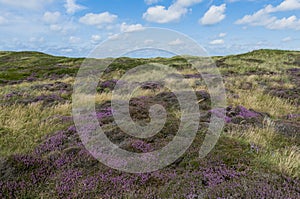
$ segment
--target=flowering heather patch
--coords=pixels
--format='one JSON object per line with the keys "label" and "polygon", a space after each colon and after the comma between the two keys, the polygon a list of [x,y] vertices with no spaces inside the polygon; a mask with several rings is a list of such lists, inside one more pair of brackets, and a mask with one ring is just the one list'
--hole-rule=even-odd
{"label": "flowering heather patch", "polygon": [[27,183],[24,181],[8,181],[4,182],[0,181],[0,198],[7,198],[12,199],[25,196]]}
{"label": "flowering heather patch", "polygon": [[68,137],[67,136],[65,132],[66,131],[59,131],[54,135],[50,137],[43,143],[36,148],[35,151],[38,154],[49,152],[57,150],[61,150],[64,146],[64,144],[67,140]]}
{"label": "flowering heather patch", "polygon": [[67,132],[75,133],[76,132],[76,128],[75,125],[70,126],[67,130]]}
{"label": "flowering heather patch", "polygon": [[107,124],[112,122],[113,120],[113,112],[114,110],[110,107],[104,107],[100,108],[100,109],[96,111],[96,116],[101,126],[102,125]]}
{"label": "flowering heather patch", "polygon": [[247,123],[261,123],[263,119],[263,114],[262,114],[250,109],[250,110],[242,106],[238,106],[235,108],[234,108],[230,106],[228,107],[227,107],[225,112],[224,114],[224,109],[214,109],[209,111],[209,113],[213,113],[218,117],[224,117],[225,122],[228,123],[234,123],[239,124],[243,121],[245,121]]}
{"label": "flowering heather patch", "polygon": [[75,169],[73,170],[67,170],[62,172],[64,173],[59,174],[58,184],[56,186],[56,190],[59,196],[62,196],[66,194],[69,194],[76,185],[83,174],[82,171]]}
{"label": "flowering heather patch", "polygon": [[151,192],[152,197],[155,197],[155,190],[153,186],[159,182],[164,183],[174,178],[175,174],[169,171],[167,172],[156,171],[156,172],[140,174],[133,174],[118,172],[110,169],[105,172],[100,171],[97,173],[95,173],[91,176],[87,177],[80,182],[84,185],[82,189],[86,191],[86,193],[95,192],[99,191],[98,197],[113,198],[124,196],[128,193],[133,191],[142,190],[148,187],[152,187],[152,194]]}
{"label": "flowering heather patch", "polygon": [[246,119],[248,118],[252,118],[259,117],[260,115],[252,110],[249,110],[242,106],[237,106],[235,110],[237,114],[237,116],[240,116]]}
{"label": "flowering heather patch", "polygon": [[216,117],[223,118],[223,116],[226,123],[230,123],[231,122],[231,118],[226,115],[225,114],[225,110],[221,108],[217,109],[213,109],[208,112],[211,113],[215,115]]}
{"label": "flowering heather patch", "polygon": [[207,198],[263,198],[285,198],[290,199],[299,198],[300,194],[299,185],[300,181],[295,179],[293,180],[282,177],[277,177],[273,178],[272,176],[263,176],[259,174],[253,175],[248,175],[239,179],[235,181],[230,181],[227,183],[217,186],[212,189],[208,190]]}
{"label": "flowering heather patch", "polygon": [[144,153],[146,153],[152,151],[153,149],[151,145],[151,144],[145,142],[141,140],[136,140],[131,144],[132,146],[132,147]]}
{"label": "flowering heather patch", "polygon": [[56,168],[61,168],[65,166],[69,166],[67,165],[72,164],[76,159],[76,155],[78,154],[64,154],[60,155],[57,159],[54,159],[54,163],[53,163]]}
{"label": "flowering heather patch", "polygon": [[102,119],[107,117],[111,117],[113,113],[113,111],[111,107],[106,107],[108,108],[103,108],[98,112],[96,114],[98,119]]}
{"label": "flowering heather patch", "polygon": [[203,176],[202,183],[210,188],[212,188],[226,181],[230,180],[234,178],[238,178],[240,176],[246,174],[243,172],[237,171],[231,168],[229,168],[224,164],[222,164],[220,165],[208,168],[200,169],[203,171],[201,171]]}
{"label": "flowering heather patch", "polygon": [[[30,171],[25,170],[18,174],[22,178],[17,181],[0,181],[0,196],[3,198],[12,198],[28,196],[34,196],[36,187],[47,187],[52,190],[51,185],[55,186],[53,190],[52,197],[57,198],[98,197],[110,198],[125,197],[127,193],[134,192],[136,197],[143,197],[154,198],[166,196],[166,194],[175,198],[193,198],[203,196],[207,198],[250,197],[255,198],[282,198],[286,196],[290,198],[299,198],[299,180],[290,178],[277,177],[271,178],[254,175],[248,170],[240,170],[239,168],[231,167],[221,163],[210,163],[207,165],[202,165],[192,171],[189,169],[184,170],[170,169],[165,169],[151,173],[137,174],[132,174],[120,172],[104,167],[99,163],[92,166],[88,166],[84,163],[81,167],[77,167],[70,166],[77,160],[75,155],[73,161],[66,161],[64,167],[57,167],[44,166],[46,164],[37,164],[38,167]],[[18,156],[17,160],[26,163],[26,165],[31,165],[39,162],[25,156],[23,158]],[[169,187],[166,191],[164,186]],[[79,158],[83,156],[77,154]],[[176,189],[177,184],[180,188]],[[70,153],[65,154],[67,157]]]}
{"label": "flowering heather patch", "polygon": [[19,170],[24,170],[24,171],[36,168],[36,167],[40,167],[44,162],[43,160],[38,157],[37,157],[30,155],[15,155],[14,157],[13,155],[14,161],[17,164],[15,165],[18,169]]}
{"label": "flowering heather patch", "polygon": [[119,81],[115,79],[111,79],[113,80],[109,80],[102,82],[100,82],[98,86],[97,91],[101,93],[104,92],[108,92],[113,90],[116,85],[116,83]]}

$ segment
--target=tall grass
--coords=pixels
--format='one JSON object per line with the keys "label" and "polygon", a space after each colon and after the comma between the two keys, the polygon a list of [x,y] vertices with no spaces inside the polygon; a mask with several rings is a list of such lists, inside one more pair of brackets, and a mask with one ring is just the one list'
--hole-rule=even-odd
{"label": "tall grass", "polygon": [[0,107],[1,110],[0,115],[0,155],[4,156],[16,153],[25,153],[33,149],[43,136],[52,133],[65,127],[67,124],[63,123],[58,120],[56,116],[67,116],[71,114],[71,104],[62,104],[47,108],[43,107],[41,103],[33,103],[29,105],[20,105],[16,104],[11,106],[4,106]]}
{"label": "tall grass", "polygon": [[242,105],[248,108],[251,108],[257,111],[269,113],[271,116],[275,116],[276,117],[286,115],[292,113],[297,113],[297,111],[299,111],[297,107],[287,100],[272,96],[268,94],[263,93],[263,91],[258,89],[254,91],[236,90],[237,95],[238,94],[239,98],[229,98],[228,101],[230,104],[237,105]]}
{"label": "tall grass", "polygon": [[227,136],[237,138],[248,143],[256,152],[256,154],[254,162],[256,162],[258,168],[264,167],[265,169],[272,170],[292,176],[296,177],[300,177],[300,161],[299,163],[300,155],[300,148],[298,144],[291,139],[284,137],[276,132],[272,123],[268,122],[263,128],[256,127],[252,127],[245,129],[234,129],[230,131],[226,134]]}

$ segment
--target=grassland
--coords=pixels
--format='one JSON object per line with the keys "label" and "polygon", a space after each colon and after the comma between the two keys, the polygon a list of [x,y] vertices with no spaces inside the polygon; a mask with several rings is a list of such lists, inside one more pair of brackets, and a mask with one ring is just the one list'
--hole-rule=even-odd
{"label": "grassland", "polygon": [[207,125],[210,120],[211,107],[209,94],[202,78],[181,57],[144,59],[118,58],[109,67],[97,88],[96,101],[96,111],[101,115],[98,119],[109,139],[122,148],[134,152],[146,152],[156,150],[166,145],[176,133],[181,115],[178,104],[168,89],[158,84],[152,83],[137,90],[130,102],[130,113],[134,120],[149,123],[149,105],[159,102],[167,106],[168,116],[165,126],[157,135],[150,139],[135,139],[122,133],[113,121],[112,113],[108,110],[115,83],[126,71],[139,65],[150,63],[159,63],[173,67],[182,74],[197,93],[201,116],[199,120],[200,127],[192,145],[184,155],[173,164],[156,172],[141,174],[132,174],[116,171],[95,160],[82,144],[72,120],[72,93],[76,74],[84,58],[74,58],[58,57],[36,52],[0,52],[0,198],[7,198],[215,198],[300,198],[300,108],[300,52],[275,50],[259,50],[243,54],[212,58],[215,62],[222,75],[227,95],[226,124],[214,149],[203,159],[198,158],[198,152],[207,130]]}

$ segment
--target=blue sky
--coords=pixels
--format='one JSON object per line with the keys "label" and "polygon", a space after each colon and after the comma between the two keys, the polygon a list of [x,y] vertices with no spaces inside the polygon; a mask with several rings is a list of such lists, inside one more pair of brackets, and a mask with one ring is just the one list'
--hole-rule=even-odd
{"label": "blue sky", "polygon": [[39,51],[57,55],[81,57],[85,56],[101,42],[122,32],[140,31],[145,27],[157,27],[173,29],[189,36],[206,49],[210,55],[222,55],[242,53],[261,48],[283,49],[300,50],[300,0],[273,0],[269,1],[263,0],[25,0],[0,0],[0,50],[12,50],[17,51],[24,50]]}

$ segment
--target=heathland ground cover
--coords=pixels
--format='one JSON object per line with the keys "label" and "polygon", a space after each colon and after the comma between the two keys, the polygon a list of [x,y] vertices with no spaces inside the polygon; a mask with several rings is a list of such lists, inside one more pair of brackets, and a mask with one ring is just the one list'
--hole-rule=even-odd
{"label": "heathland ground cover", "polygon": [[117,81],[128,70],[136,66],[152,62],[169,65],[181,72],[196,92],[201,113],[198,133],[192,145],[184,155],[171,165],[159,171],[145,174],[128,174],[111,169],[94,159],[81,143],[72,119],[72,92],[76,74],[84,58],[75,58],[57,57],[35,52],[0,52],[0,198],[7,198],[216,198],[300,198],[300,100],[300,52],[275,50],[258,50],[244,54],[213,58],[223,77],[226,89],[228,106],[226,110],[225,127],[214,149],[203,159],[198,158],[198,151],[205,136],[211,113],[217,111],[211,109],[210,96],[200,75],[190,68],[188,63],[180,57],[167,58],[135,59],[123,57],[116,59],[99,82],[96,97],[96,105],[97,117],[108,138],[120,147],[129,151],[143,153],[158,149],[170,142],[178,130],[181,114],[176,96],[159,83],[151,82],[142,85],[134,94],[130,102],[130,113],[133,120],[144,124],[150,121],[148,107],[157,103],[162,104],[168,111],[167,121],[161,132],[149,139],[136,139],[122,132],[114,122],[110,105],[111,94]]}

